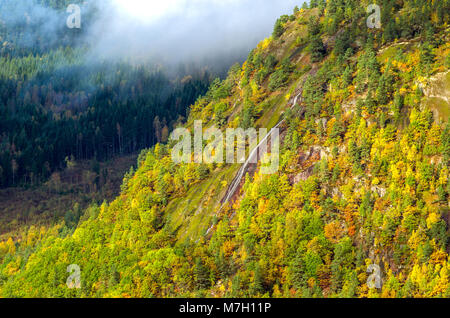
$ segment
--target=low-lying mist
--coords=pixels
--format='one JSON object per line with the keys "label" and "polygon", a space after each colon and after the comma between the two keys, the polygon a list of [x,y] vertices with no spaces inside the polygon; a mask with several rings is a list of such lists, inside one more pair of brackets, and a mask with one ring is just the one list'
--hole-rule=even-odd
{"label": "low-lying mist", "polygon": [[221,58],[241,56],[245,55],[261,40],[271,34],[276,19],[282,14],[291,13],[294,6],[302,1],[288,0],[174,0],[164,2],[143,0],[113,0],[103,9],[106,14],[102,15],[93,29],[96,33],[92,36],[94,51],[100,56],[117,58],[144,59],[150,57],[162,59],[169,62],[177,62],[189,60],[199,61],[214,56]]}
{"label": "low-lying mist", "polygon": [[[280,15],[291,13],[295,5],[300,5],[304,1],[288,0],[170,0],[163,1],[155,0],[114,0],[83,2],[78,0],[57,2],[44,0],[0,0],[0,29],[19,29],[20,33],[15,40],[15,46],[32,49],[39,46],[66,46],[71,36],[77,39],[77,43],[88,44],[90,59],[123,60],[138,64],[149,61],[172,65],[182,63],[210,64],[214,63],[230,65],[230,63],[243,60],[251,49],[261,40],[271,34],[275,21]],[[78,4],[81,9],[81,29],[67,29],[66,21],[70,14],[65,10],[70,3]]]}

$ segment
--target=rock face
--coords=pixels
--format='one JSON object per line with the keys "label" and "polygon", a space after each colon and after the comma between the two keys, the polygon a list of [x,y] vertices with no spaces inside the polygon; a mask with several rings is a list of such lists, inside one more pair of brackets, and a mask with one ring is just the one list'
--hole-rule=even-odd
{"label": "rock face", "polygon": [[438,122],[448,120],[450,113],[450,71],[440,73],[434,76],[429,79],[427,84],[423,88],[423,92],[426,97],[424,100],[424,105],[428,106],[433,112],[436,121]]}
{"label": "rock face", "polygon": [[299,158],[299,165],[304,167],[302,172],[294,176],[292,183],[295,184],[299,183],[300,181],[304,181],[314,174],[314,167],[316,162],[327,156],[325,148],[317,146],[312,146],[309,150],[301,154]]}
{"label": "rock face", "polygon": [[314,166],[311,166],[302,172],[298,174],[294,177],[293,183],[296,184],[300,182],[300,181],[304,181],[308,179],[309,177],[313,175]]}
{"label": "rock face", "polygon": [[371,189],[371,191],[377,193],[381,198],[385,196],[387,191],[386,188],[378,186],[372,186]]}
{"label": "rock face", "polygon": [[450,71],[440,73],[435,76],[430,78],[428,85],[424,89],[424,94],[428,97],[434,97],[442,99],[450,104]]}

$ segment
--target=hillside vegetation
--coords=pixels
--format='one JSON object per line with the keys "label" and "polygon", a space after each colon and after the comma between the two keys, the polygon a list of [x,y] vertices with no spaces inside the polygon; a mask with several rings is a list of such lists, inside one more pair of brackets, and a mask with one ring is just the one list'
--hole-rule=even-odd
{"label": "hillside vegetation", "polygon": [[[265,39],[250,54],[245,64],[232,66],[226,79],[214,82],[207,93],[192,104],[185,127],[192,129],[195,120],[202,120],[204,129],[214,125],[221,128],[273,127],[282,120],[280,170],[275,174],[248,173],[236,198],[222,207],[221,201],[240,166],[221,164],[174,164],[171,159],[172,143],[158,145],[139,154],[137,170],[129,172],[123,180],[122,192],[112,203],[89,207],[76,225],[63,222],[49,229],[24,228],[19,238],[0,242],[0,295],[6,297],[357,297],[450,297],[449,200],[450,126],[448,122],[449,106],[450,28],[449,23],[450,1],[403,0],[377,1],[382,9],[382,29],[367,29],[367,0],[316,0],[279,19],[270,38]],[[81,289],[69,289],[66,284],[69,264],[78,264],[81,270]],[[370,289],[367,282],[371,263],[381,267],[382,287]]]}
{"label": "hillside vegetation", "polygon": [[[176,71],[169,70],[168,66],[155,65],[149,62],[137,65],[132,61],[119,61],[95,57],[85,38],[93,30],[89,27],[95,19],[95,3],[85,9],[84,27],[80,29],[70,29],[65,26],[66,10],[69,3],[80,3],[80,1],[58,0],[1,0],[0,8],[0,189],[21,186],[27,187],[39,185],[47,181],[53,173],[66,168],[66,158],[105,161],[133,153],[167,140],[169,131],[182,118],[186,117],[186,110],[198,97],[206,92],[211,81],[208,70],[181,64]],[[54,18],[61,22],[55,24]]]}
{"label": "hillside vegetation", "polygon": [[135,163],[138,154],[126,155],[106,162],[90,161],[69,161],[67,169],[53,173],[48,181],[38,186],[27,188],[9,188],[0,190],[0,240],[7,239],[11,236],[13,239],[21,237],[21,230],[31,225],[35,227],[50,227],[64,220],[69,227],[76,225],[85,208],[94,202],[102,203],[104,201],[110,202],[115,199],[120,192],[123,177]]}

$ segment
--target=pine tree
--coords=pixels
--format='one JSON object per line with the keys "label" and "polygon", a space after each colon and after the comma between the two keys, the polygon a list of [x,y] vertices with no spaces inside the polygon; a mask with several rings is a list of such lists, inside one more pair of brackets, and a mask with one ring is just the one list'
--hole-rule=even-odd
{"label": "pine tree", "polygon": [[430,75],[432,68],[432,64],[433,66],[436,57],[433,51],[432,45],[430,43],[426,42],[422,45],[420,52],[420,69],[422,74],[425,75]]}
{"label": "pine tree", "polygon": [[210,285],[209,275],[208,270],[203,264],[202,260],[199,256],[195,261],[194,274],[195,280],[197,288],[200,289],[205,289],[209,287]]}
{"label": "pine tree", "polygon": [[316,35],[311,38],[310,43],[311,60],[313,63],[320,62],[323,58],[325,56],[326,50],[324,46],[323,42],[320,36]]}
{"label": "pine tree", "polygon": [[279,19],[278,19],[275,24],[273,32],[273,36],[276,40],[277,39],[283,34],[285,30],[283,24],[283,22]]}

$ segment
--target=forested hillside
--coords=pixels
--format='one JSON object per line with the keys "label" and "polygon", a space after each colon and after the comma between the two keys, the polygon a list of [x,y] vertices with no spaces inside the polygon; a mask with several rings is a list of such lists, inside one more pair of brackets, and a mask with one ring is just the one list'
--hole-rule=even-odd
{"label": "forested hillside", "polygon": [[[247,174],[237,195],[222,207],[222,200],[240,165],[219,164],[173,163],[171,153],[174,142],[160,143],[140,154],[137,169],[124,176],[121,195],[112,202],[89,207],[76,223],[62,221],[53,227],[23,227],[17,237],[0,242],[0,297],[369,297],[450,297],[449,223],[450,111],[450,0],[375,0],[381,7],[381,28],[367,28],[367,0],[315,0],[276,21],[273,34],[252,51],[244,65],[233,65],[224,81],[218,80],[191,106],[184,126],[193,132],[194,120],[202,120],[204,129],[215,125],[221,129],[258,127],[271,128],[281,122],[280,170],[265,176],[258,167]],[[79,265],[81,272],[81,288],[69,289],[66,283],[70,264]],[[380,266],[382,283],[377,289],[368,286],[371,265]],[[131,86],[125,86],[124,97],[130,98]],[[114,147],[121,149],[119,136]]]}
{"label": "forested hillside", "polygon": [[[82,36],[89,31],[89,25],[95,17],[95,6],[84,15],[84,29],[68,29],[65,24],[67,4],[72,1],[43,1],[27,0],[23,2],[4,0],[0,4],[0,187],[36,185],[45,180],[55,171],[66,167],[66,158],[75,160],[94,159],[102,161],[111,159],[118,155],[128,154],[166,140],[173,124],[186,116],[186,109],[201,95],[205,93],[209,85],[211,75],[205,70],[187,67],[181,68],[175,75],[161,67],[150,63],[137,65],[127,61],[114,61],[95,59],[90,55],[90,49]],[[37,7],[37,3],[42,3],[43,7]]]}

